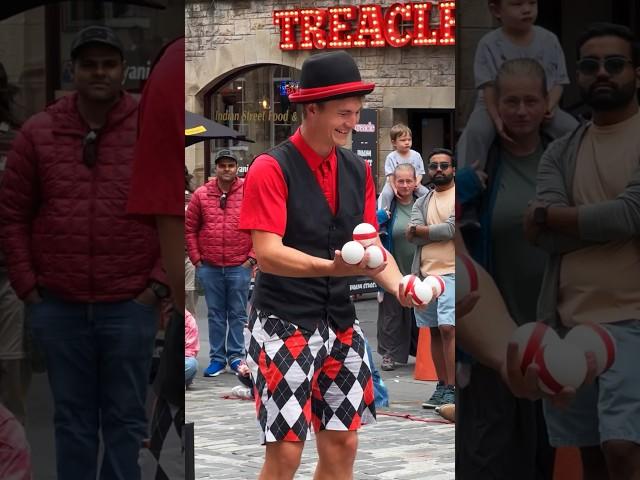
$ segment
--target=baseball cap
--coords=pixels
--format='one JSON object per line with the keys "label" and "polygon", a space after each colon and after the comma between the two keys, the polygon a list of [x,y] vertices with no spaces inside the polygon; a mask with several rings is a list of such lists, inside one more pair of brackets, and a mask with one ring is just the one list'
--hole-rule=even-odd
{"label": "baseball cap", "polygon": [[71,58],[75,59],[79,50],[83,47],[90,44],[101,44],[113,47],[123,56],[124,48],[122,42],[111,28],[105,26],[93,25],[85,28],[76,34],[71,45]]}
{"label": "baseball cap", "polygon": [[238,161],[238,160],[234,153],[230,150],[226,149],[218,152],[215,157],[214,163],[217,164],[221,159],[226,158],[233,160],[237,165]]}

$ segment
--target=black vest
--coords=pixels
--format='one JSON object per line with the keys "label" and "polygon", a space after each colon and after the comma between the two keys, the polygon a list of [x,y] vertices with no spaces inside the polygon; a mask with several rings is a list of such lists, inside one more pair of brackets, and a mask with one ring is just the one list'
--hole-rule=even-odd
{"label": "black vest", "polygon": [[[338,210],[334,216],[312,170],[291,141],[287,140],[266,153],[277,161],[282,171],[288,189],[287,206],[287,221],[283,244],[313,256],[328,259],[334,259],[334,251],[352,239],[353,228],[363,220],[365,189],[365,162],[349,150],[337,148],[337,178]],[[351,326],[356,318],[354,306],[349,297],[349,277],[292,278],[258,272],[253,295],[253,306],[265,314],[273,314],[308,331],[314,331],[320,321],[326,318],[341,330]]]}

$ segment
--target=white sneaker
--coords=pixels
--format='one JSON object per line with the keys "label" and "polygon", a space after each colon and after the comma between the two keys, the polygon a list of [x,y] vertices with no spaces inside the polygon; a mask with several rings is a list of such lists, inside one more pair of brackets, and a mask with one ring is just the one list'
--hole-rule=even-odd
{"label": "white sneaker", "polygon": [[251,389],[242,385],[238,385],[234,387],[233,387],[231,391],[231,394],[236,397],[241,398],[239,399],[249,400],[253,399],[253,397]]}

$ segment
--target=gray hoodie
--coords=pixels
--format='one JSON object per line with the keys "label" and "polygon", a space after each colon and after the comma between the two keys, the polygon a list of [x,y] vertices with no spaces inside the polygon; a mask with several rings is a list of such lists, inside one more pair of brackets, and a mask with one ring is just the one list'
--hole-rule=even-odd
{"label": "gray hoodie", "polygon": [[[455,215],[451,215],[444,224],[429,225],[429,238],[420,238],[414,237],[412,243],[417,245],[412,264],[411,272],[420,277],[421,253],[423,246],[431,243],[452,240],[455,234]],[[410,225],[427,225],[427,212],[429,201],[435,190],[431,189],[429,192],[417,199],[413,206],[410,221]]]}
{"label": "gray hoodie", "polygon": [[[538,301],[538,319],[557,328],[561,327],[557,311],[559,283],[562,259],[564,254],[595,244],[627,239],[640,234],[640,164],[630,179],[624,191],[614,200],[579,207],[578,214],[579,238],[549,231],[542,232],[537,239],[537,245],[550,254],[545,271]],[[545,152],[540,162],[537,176],[536,199],[551,206],[569,207],[574,205],[572,194],[577,154],[585,134],[591,123],[585,123],[569,134],[553,142]]]}

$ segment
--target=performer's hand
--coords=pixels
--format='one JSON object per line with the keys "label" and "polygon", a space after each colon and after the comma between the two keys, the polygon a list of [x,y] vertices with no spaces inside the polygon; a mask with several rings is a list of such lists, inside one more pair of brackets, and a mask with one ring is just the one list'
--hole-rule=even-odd
{"label": "performer's hand", "polygon": [[386,268],[387,264],[386,260],[379,266],[375,268],[370,268],[366,266],[369,259],[369,254],[367,251],[359,264],[353,265],[346,263],[343,258],[340,250],[336,250],[331,276],[365,276],[372,277],[382,272]]}
{"label": "performer's hand", "polygon": [[[553,405],[559,408],[565,408],[574,400],[576,393],[576,389],[569,387],[565,387],[558,393],[554,395],[550,395],[541,390],[538,383],[539,371],[539,367],[534,364],[530,364],[527,368],[524,374],[521,372],[518,351],[518,344],[511,341],[508,345],[505,360],[500,369],[501,376],[510,389],[514,396],[531,400],[536,400],[542,398],[546,398],[550,400]],[[587,362],[587,375],[584,384],[592,384],[596,377],[597,366],[595,356],[593,352],[588,352],[585,354]]]}
{"label": "performer's hand", "polygon": [[463,317],[472,311],[480,297],[478,293],[474,291],[464,296],[460,301],[456,302],[455,310],[456,318],[461,318]]}

